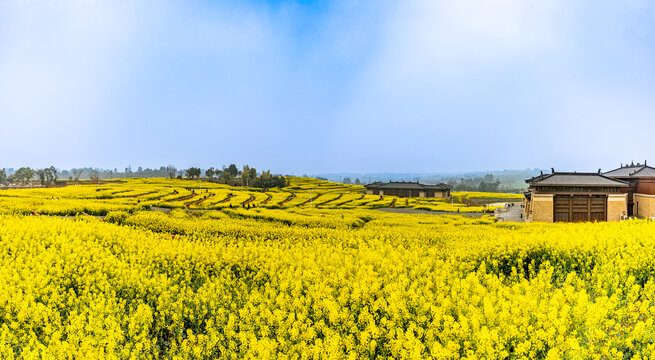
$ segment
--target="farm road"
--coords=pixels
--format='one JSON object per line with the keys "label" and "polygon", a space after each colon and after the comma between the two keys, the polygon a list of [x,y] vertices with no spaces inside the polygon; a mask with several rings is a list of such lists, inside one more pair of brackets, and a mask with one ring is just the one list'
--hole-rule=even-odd
{"label": "farm road", "polygon": [[523,222],[522,215],[522,208],[521,204],[515,203],[511,203],[507,205],[506,204],[505,208],[501,209],[496,213],[496,217],[501,221],[506,222]]}

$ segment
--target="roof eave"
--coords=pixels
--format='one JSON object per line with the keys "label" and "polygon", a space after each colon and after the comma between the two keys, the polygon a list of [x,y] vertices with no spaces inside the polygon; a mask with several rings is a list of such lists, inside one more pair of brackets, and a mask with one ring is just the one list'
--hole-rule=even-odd
{"label": "roof eave", "polygon": [[577,187],[609,187],[629,187],[629,185],[627,184],[540,184],[533,184],[536,186],[560,187],[572,187],[570,186]]}

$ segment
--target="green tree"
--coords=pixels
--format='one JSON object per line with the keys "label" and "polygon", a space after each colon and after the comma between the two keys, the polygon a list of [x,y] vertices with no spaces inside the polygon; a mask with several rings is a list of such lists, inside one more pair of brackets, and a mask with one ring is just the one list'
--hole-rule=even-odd
{"label": "green tree", "polygon": [[354,184],[357,185],[361,185],[360,179],[356,178]]}
{"label": "green tree", "polygon": [[46,180],[46,181],[48,184],[56,182],[57,178],[58,178],[56,169],[54,166],[50,166],[49,168],[44,169]]}
{"label": "green tree", "polygon": [[81,175],[83,171],[83,169],[77,169],[73,168],[72,170],[73,176],[75,181],[79,181]]}
{"label": "green tree", "polygon": [[201,173],[201,169],[196,167],[192,167],[186,170],[186,177],[189,179],[194,179],[200,177]]}
{"label": "green tree", "polygon": [[253,187],[262,188],[266,189],[276,187],[282,187],[287,186],[286,178],[279,176],[270,176],[270,170],[266,171],[262,172],[262,176],[261,176],[254,181],[252,185]]}
{"label": "green tree", "polygon": [[235,164],[231,164],[225,171],[226,173],[227,171],[232,178],[233,178],[237,177],[240,173],[240,172]]}
{"label": "green tree", "polygon": [[4,168],[2,169],[0,169],[0,184],[4,184],[7,180],[6,169]]}
{"label": "green tree", "polygon": [[223,169],[220,174],[219,177],[222,182],[226,184],[232,180],[236,175],[231,175],[234,173],[232,172],[238,173],[238,171],[234,165],[234,169],[230,170],[230,168],[226,168],[223,165]]}
{"label": "green tree", "polygon": [[170,179],[174,179],[176,176],[177,170],[173,165],[169,165],[166,167],[166,171]]}
{"label": "green tree", "polygon": [[251,168],[247,165],[244,165],[241,173],[242,185],[247,186],[252,185],[252,183],[257,177],[257,172],[255,168]]}
{"label": "green tree", "polygon": [[213,166],[205,171],[206,178],[207,177],[211,179],[215,176],[216,172]]}
{"label": "green tree", "polygon": [[13,176],[14,179],[20,181],[28,181],[32,179],[36,175],[36,171],[28,167],[22,167],[16,171]]}
{"label": "green tree", "polygon": [[45,185],[46,181],[45,169],[41,169],[36,171],[37,175],[41,183],[41,185]]}
{"label": "green tree", "polygon": [[224,172],[225,171],[221,170],[215,169],[214,172],[214,177],[219,179],[223,178]]}

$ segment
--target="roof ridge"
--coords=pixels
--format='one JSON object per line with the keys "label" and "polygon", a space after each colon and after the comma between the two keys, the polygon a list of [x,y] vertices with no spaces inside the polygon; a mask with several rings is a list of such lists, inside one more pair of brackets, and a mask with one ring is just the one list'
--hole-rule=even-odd
{"label": "roof ridge", "polygon": [[529,183],[536,179],[539,179],[539,181],[546,179],[554,175],[556,173],[547,174],[543,174],[543,173],[541,174],[525,180],[526,183]]}
{"label": "roof ridge", "polygon": [[646,169],[646,168],[650,169],[655,170],[655,168],[652,167],[647,165],[642,165],[644,166],[641,166],[641,168],[630,174],[630,176],[634,175]]}
{"label": "roof ridge", "polygon": [[637,164],[622,166],[618,168],[611,170],[608,171],[603,174],[606,174],[611,173],[619,170],[626,169],[639,168],[639,172],[641,170],[645,167],[650,167],[645,163],[643,164]]}
{"label": "roof ridge", "polygon": [[606,176],[602,174],[597,174],[597,175],[609,180],[610,180],[623,183],[624,184],[629,185],[629,182],[627,181],[622,180],[613,178],[611,177]]}
{"label": "roof ridge", "polygon": [[395,181],[390,181],[388,182],[376,182],[365,185],[365,186],[370,187],[382,187],[390,185],[409,185],[416,186],[422,189],[432,189],[436,188],[447,189],[452,189],[452,186],[446,183],[441,182],[433,185],[419,183],[419,182]]}
{"label": "roof ridge", "polygon": [[547,175],[541,176],[526,180],[526,183],[531,184],[541,182],[550,178],[557,175],[570,176],[572,175],[577,176],[593,176],[601,178],[617,183],[625,185],[629,185],[629,182],[621,180],[601,174],[593,172],[584,172],[580,173],[576,172],[556,172]]}

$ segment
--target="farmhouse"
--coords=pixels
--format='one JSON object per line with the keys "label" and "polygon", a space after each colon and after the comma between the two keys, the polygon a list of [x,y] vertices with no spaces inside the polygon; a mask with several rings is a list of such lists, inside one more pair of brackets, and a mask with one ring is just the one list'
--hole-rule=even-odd
{"label": "farmhouse", "polygon": [[628,197],[628,216],[635,216],[643,218],[650,218],[655,217],[655,168],[648,166],[646,161],[644,164],[638,164],[622,165],[618,168],[603,174],[605,176],[621,180],[627,182],[629,186],[625,191]]}
{"label": "farmhouse", "polygon": [[630,187],[628,182],[598,173],[557,172],[553,170],[552,174],[544,174],[525,180],[530,186],[525,194],[523,218],[529,221],[550,222],[614,221],[618,221],[623,217],[627,216],[628,206],[628,191]]}
{"label": "farmhouse", "polygon": [[429,185],[421,184],[417,182],[390,182],[386,183],[376,182],[371,184],[366,185],[366,194],[373,195],[389,195],[401,197],[442,198],[449,198],[452,187],[446,184]]}

